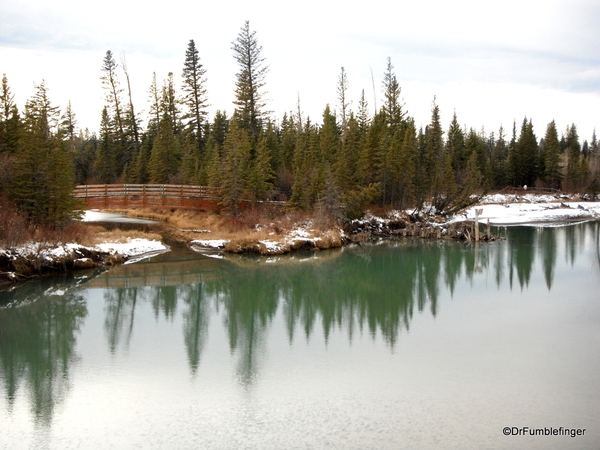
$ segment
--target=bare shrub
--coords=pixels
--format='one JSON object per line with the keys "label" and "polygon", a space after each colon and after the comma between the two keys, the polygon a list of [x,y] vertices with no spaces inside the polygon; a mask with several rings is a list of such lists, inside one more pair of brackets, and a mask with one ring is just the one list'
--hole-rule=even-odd
{"label": "bare shrub", "polygon": [[5,198],[0,198],[0,244],[5,247],[14,247],[22,244],[32,238],[29,224],[25,216],[19,212],[13,204]]}

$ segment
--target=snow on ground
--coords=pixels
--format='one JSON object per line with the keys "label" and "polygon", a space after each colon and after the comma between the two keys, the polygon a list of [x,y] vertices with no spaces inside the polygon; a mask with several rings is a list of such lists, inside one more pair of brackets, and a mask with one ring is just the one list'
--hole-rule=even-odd
{"label": "snow on ground", "polygon": [[[315,243],[323,238],[314,236],[315,231],[310,228],[311,224],[309,223],[298,227],[290,231],[285,235],[276,240],[268,239],[256,241],[263,247],[264,254],[277,255],[289,252],[291,248],[300,242],[310,242]],[[209,239],[205,240],[194,240],[189,243],[193,250],[210,255],[223,250],[229,241],[221,239]]]}
{"label": "snow on ground", "polygon": [[163,252],[169,251],[169,247],[159,241],[139,238],[134,239],[130,239],[125,243],[107,243],[97,244],[96,247],[100,250],[114,254],[119,254],[127,258],[128,258],[128,263],[134,262]]}
{"label": "snow on ground", "polygon": [[120,254],[131,262],[135,261],[161,253],[169,251],[169,247],[159,241],[155,240],[143,239],[138,238],[136,239],[130,239],[125,243],[106,243],[98,244],[94,247],[86,247],[78,244],[70,243],[57,246],[52,246],[46,243],[30,243],[20,246],[7,249],[0,249],[0,253],[28,258],[41,258],[50,261],[55,261],[73,254],[80,249],[86,249],[107,252],[113,254]]}
{"label": "snow on ground", "polygon": [[483,198],[481,204],[467,209],[464,213],[455,216],[449,222],[471,221],[475,219],[477,209],[481,210],[479,220],[483,223],[489,223],[495,225],[541,224],[563,222],[578,220],[587,220],[600,219],[600,202],[582,201],[568,201],[572,198],[564,196],[526,194],[522,196],[495,194]]}
{"label": "snow on ground", "polygon": [[190,245],[196,246],[204,248],[215,249],[223,249],[227,243],[228,241],[227,240],[217,239],[211,239],[207,240],[191,240]]}

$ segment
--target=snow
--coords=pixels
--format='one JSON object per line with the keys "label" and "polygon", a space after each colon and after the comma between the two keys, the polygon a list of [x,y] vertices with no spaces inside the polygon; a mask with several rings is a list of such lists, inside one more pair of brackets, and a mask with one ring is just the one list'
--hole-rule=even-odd
{"label": "snow", "polygon": [[108,243],[98,244],[94,247],[87,247],[73,243],[69,243],[54,247],[47,243],[30,243],[8,249],[0,249],[0,253],[6,254],[13,258],[19,257],[32,258],[40,258],[49,261],[55,261],[73,255],[80,250],[91,250],[102,251],[113,254],[119,254],[128,259],[128,262],[135,261],[161,253],[168,251],[169,247],[159,241],[155,240],[143,239],[138,238],[136,239],[130,239],[125,243]]}
{"label": "snow", "polygon": [[189,243],[192,245],[208,248],[215,249],[221,249],[225,247],[225,245],[230,241],[219,239],[213,239],[211,240],[194,240]]}
{"label": "snow", "polygon": [[568,222],[566,221],[600,219],[600,202],[563,201],[555,196],[549,195],[540,195],[528,194],[521,196],[495,194],[483,198],[482,204],[469,208],[463,213],[452,218],[449,223],[475,219],[475,213],[477,209],[481,210],[479,220],[483,223],[489,223],[495,225],[516,225],[531,224],[538,225],[547,223]]}
{"label": "snow", "polygon": [[139,238],[134,239],[130,239],[125,243],[109,243],[97,244],[96,248],[112,254],[119,254],[127,258],[129,263],[133,262],[168,251],[169,249],[166,245],[159,241]]}

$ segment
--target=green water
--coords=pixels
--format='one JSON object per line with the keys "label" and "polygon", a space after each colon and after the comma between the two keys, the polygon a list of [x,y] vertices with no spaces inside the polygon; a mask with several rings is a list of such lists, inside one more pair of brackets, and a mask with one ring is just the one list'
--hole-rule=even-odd
{"label": "green water", "polygon": [[[271,259],[240,257],[219,260],[180,250],[139,263],[117,267],[100,275],[88,272],[34,282],[0,295],[0,449],[128,449],[132,448],[183,449],[523,449],[600,449],[600,223],[553,228],[514,227],[497,229],[507,240],[479,245],[450,242],[400,241]],[[581,436],[503,435],[504,427],[586,429]]]}

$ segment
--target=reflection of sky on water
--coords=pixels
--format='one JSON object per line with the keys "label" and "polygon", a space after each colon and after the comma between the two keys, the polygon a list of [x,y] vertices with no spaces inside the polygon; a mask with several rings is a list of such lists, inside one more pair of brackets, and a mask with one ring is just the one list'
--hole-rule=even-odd
{"label": "reflection of sky on water", "polygon": [[115,213],[93,210],[86,210],[82,219],[83,221],[88,222],[122,223],[141,224],[155,224],[159,222],[151,220],[146,219],[142,219],[131,217],[125,214]]}

